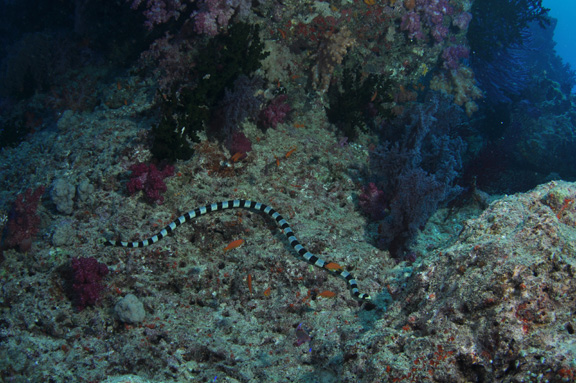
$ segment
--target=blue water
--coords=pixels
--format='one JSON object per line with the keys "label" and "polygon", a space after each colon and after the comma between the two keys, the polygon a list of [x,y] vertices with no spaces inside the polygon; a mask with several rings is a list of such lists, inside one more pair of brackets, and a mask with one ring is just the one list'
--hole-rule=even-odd
{"label": "blue water", "polygon": [[[576,69],[576,43],[574,37],[576,34],[576,24],[574,20],[576,17],[576,1],[572,0],[543,0],[543,6],[550,9],[549,15],[559,20],[555,30],[554,39],[557,43],[556,50],[558,54],[565,62],[569,63],[572,69]],[[576,91],[575,87],[572,92]]]}

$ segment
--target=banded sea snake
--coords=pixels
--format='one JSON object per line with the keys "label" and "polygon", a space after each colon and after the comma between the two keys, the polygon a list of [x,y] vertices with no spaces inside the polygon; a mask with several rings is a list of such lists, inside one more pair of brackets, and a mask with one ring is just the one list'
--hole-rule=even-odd
{"label": "banded sea snake", "polygon": [[344,279],[348,285],[353,298],[360,301],[371,301],[370,295],[364,293],[360,293],[355,279],[352,274],[333,262],[327,262],[317,256],[312,254],[301,245],[295,236],[293,231],[287,221],[277,212],[271,207],[265,204],[248,200],[231,200],[211,204],[199,207],[182,215],[162,229],[159,233],[147,239],[137,242],[114,241],[106,240],[105,245],[132,248],[138,248],[148,246],[159,241],[173,231],[182,224],[207,213],[223,210],[239,208],[260,211],[265,213],[275,220],[277,224],[282,230],[292,247],[297,253],[301,259],[313,265],[326,270],[330,273]]}

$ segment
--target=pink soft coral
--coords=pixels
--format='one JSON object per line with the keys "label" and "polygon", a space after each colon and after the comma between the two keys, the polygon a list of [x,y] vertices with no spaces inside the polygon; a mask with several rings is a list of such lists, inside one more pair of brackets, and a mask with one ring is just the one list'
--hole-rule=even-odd
{"label": "pink soft coral", "polygon": [[132,173],[130,181],[127,184],[128,191],[130,195],[142,190],[146,198],[150,202],[155,202],[161,205],[164,201],[164,197],[160,194],[166,192],[167,188],[164,179],[174,174],[174,166],[167,164],[161,172],[154,164],[148,165],[144,163],[139,163],[131,166],[129,169]]}
{"label": "pink soft coral", "polygon": [[388,210],[386,204],[385,196],[383,191],[378,189],[376,185],[372,182],[365,186],[364,185],[362,192],[359,196],[359,205],[362,211],[369,217],[373,220],[376,221],[383,219],[387,214]]}

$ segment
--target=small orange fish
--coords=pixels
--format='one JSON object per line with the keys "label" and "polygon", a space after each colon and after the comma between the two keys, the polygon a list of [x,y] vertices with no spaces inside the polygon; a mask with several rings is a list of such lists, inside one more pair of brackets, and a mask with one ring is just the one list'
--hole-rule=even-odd
{"label": "small orange fish", "polygon": [[317,295],[326,298],[332,298],[336,296],[336,293],[335,293],[331,291],[326,290],[322,292]]}
{"label": "small orange fish", "polygon": [[286,39],[286,33],[285,31],[281,29],[277,29],[280,34],[282,38],[282,39]]}
{"label": "small orange fish", "polygon": [[323,267],[331,271],[336,271],[343,270],[343,269],[339,264],[332,262],[330,262]]}
{"label": "small orange fish", "polygon": [[292,147],[285,155],[285,158],[291,157],[289,156],[292,155],[297,148],[296,147]]}
{"label": "small orange fish", "polygon": [[239,247],[240,246],[245,242],[243,239],[239,239],[237,240],[236,240],[227,245],[225,249],[224,248],[224,252],[232,250]]}
{"label": "small orange fish", "polygon": [[269,287],[264,291],[263,295],[267,297],[271,295],[271,287]]}
{"label": "small orange fish", "polygon": [[247,278],[247,282],[250,294],[254,293],[253,292],[252,282],[252,278],[251,274],[248,274]]}
{"label": "small orange fish", "polygon": [[246,153],[241,152],[237,152],[229,159],[233,162],[237,162],[242,159],[246,157]]}

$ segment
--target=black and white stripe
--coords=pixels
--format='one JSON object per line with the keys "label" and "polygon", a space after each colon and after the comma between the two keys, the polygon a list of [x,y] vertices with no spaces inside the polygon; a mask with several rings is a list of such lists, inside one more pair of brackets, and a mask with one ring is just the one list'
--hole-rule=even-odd
{"label": "black and white stripe", "polygon": [[355,279],[352,274],[342,269],[335,270],[331,270],[326,267],[329,263],[307,251],[299,242],[295,236],[293,231],[287,221],[277,212],[271,207],[262,203],[246,200],[230,200],[203,206],[190,211],[179,217],[164,228],[157,234],[143,241],[137,242],[111,241],[108,240],[104,243],[109,246],[119,246],[131,248],[138,248],[151,245],[159,241],[173,231],[182,224],[202,215],[212,212],[229,209],[238,208],[250,209],[263,212],[269,215],[280,227],[290,243],[301,259],[315,266],[325,269],[329,272],[342,278],[347,282],[352,296],[357,300],[366,301],[372,299],[369,295],[364,293],[360,293]]}

